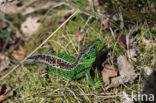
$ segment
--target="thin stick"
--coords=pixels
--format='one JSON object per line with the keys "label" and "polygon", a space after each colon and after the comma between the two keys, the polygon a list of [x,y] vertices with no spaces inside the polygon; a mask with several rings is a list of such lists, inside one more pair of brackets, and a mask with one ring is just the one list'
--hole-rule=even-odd
{"label": "thin stick", "polygon": [[61,97],[65,96],[69,97],[74,96],[101,96],[107,98],[113,98],[123,96],[121,95],[117,95],[107,96],[103,94],[74,94],[76,95],[70,94],[59,94],[55,95],[51,94],[53,95],[38,95],[35,97],[42,97],[46,98],[55,97]]}
{"label": "thin stick", "polygon": [[34,53],[46,43],[54,34],[68,22],[71,18],[79,12],[79,10],[76,10],[71,16],[58,27],[49,37],[45,40],[33,51],[26,57],[21,61],[19,61],[21,62],[17,65],[10,71],[2,77],[1,76],[0,81],[4,79],[5,78],[10,74],[23,63],[24,63],[24,61]]}

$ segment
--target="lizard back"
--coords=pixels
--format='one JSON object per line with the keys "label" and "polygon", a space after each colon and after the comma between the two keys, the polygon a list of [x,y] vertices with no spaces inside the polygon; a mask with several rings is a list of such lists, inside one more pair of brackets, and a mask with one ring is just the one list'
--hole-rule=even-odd
{"label": "lizard back", "polygon": [[100,40],[93,40],[95,41],[91,41],[82,46],[78,55],[76,59],[66,54],[62,53],[62,54],[57,56],[49,54],[39,54],[33,55],[27,58],[26,62],[39,62],[43,63],[48,64],[48,68],[54,73],[58,73],[58,74],[67,78],[72,78],[70,79],[79,78],[85,75],[85,71],[89,68],[90,68],[92,64],[95,60],[96,58],[96,54],[98,51],[101,43]]}

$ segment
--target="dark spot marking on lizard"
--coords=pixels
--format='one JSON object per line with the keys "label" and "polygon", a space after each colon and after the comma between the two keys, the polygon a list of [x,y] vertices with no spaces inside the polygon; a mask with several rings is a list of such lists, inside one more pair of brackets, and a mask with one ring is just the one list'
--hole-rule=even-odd
{"label": "dark spot marking on lizard", "polygon": [[94,48],[96,48],[95,44],[92,48],[96,49]]}
{"label": "dark spot marking on lizard", "polygon": [[90,58],[88,55],[87,59],[91,59]]}
{"label": "dark spot marking on lizard", "polygon": [[59,57],[53,56],[54,55],[40,54],[36,54],[38,55],[33,55],[30,57],[28,57],[28,60],[32,60],[33,61],[45,63],[54,67],[59,68],[59,69],[64,68],[68,69],[69,67],[69,71],[70,70],[72,63],[69,62]]}

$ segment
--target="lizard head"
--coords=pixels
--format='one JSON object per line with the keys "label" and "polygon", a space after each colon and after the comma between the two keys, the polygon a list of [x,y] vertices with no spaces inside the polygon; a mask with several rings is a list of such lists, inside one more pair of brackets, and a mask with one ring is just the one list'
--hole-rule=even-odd
{"label": "lizard head", "polygon": [[78,58],[82,58],[80,60],[80,64],[84,64],[85,69],[86,68],[90,67],[93,63],[93,61],[94,63],[96,59],[96,55],[100,48],[101,41],[98,39],[97,40],[91,41],[86,44],[83,46],[82,47],[79,54]]}

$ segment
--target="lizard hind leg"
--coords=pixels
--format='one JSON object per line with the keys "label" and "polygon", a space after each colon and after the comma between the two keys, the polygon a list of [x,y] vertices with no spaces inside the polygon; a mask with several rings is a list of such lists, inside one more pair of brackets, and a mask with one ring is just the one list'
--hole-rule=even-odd
{"label": "lizard hind leg", "polygon": [[88,69],[85,74],[86,78],[86,80],[90,86],[97,88],[100,88],[98,87],[102,86],[102,82],[99,80],[98,79],[95,83],[92,79],[90,73],[90,69]]}

